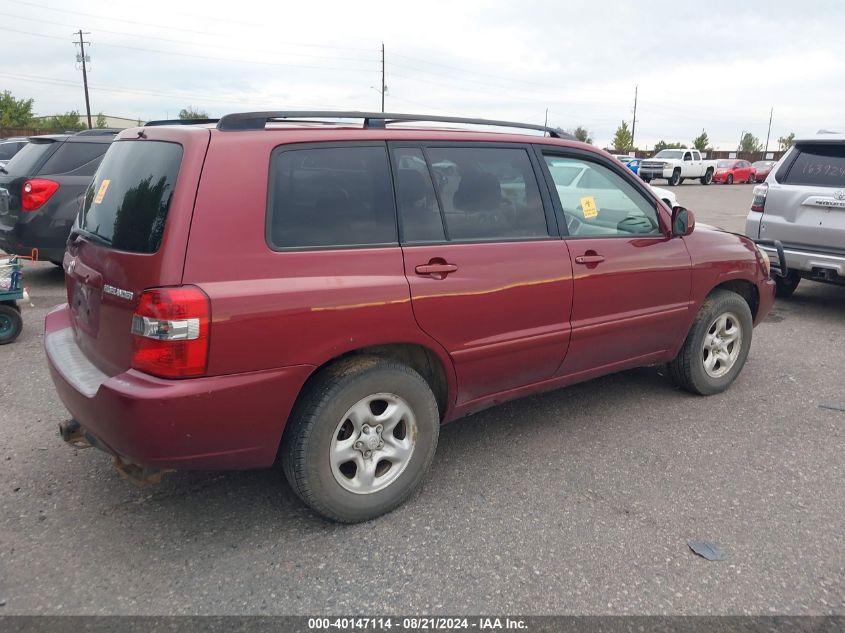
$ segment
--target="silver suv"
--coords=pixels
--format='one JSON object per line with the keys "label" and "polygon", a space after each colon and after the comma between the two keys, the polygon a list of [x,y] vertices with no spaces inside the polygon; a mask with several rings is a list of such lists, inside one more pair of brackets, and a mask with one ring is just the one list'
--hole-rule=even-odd
{"label": "silver suv", "polygon": [[772,170],[764,182],[754,188],[754,198],[746,222],[746,235],[755,240],[762,241],[761,245],[772,257],[776,249],[764,242],[778,240],[783,243],[788,271],[785,276],[777,277],[777,295],[781,297],[792,295],[802,278],[811,280],[845,285],[845,134],[820,134],[816,136],[797,141]]}

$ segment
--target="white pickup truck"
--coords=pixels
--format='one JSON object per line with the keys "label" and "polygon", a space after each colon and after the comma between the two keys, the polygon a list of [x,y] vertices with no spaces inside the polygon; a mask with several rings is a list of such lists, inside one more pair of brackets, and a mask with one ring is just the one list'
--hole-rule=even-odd
{"label": "white pickup truck", "polygon": [[688,148],[680,149],[663,149],[652,158],[643,160],[640,165],[638,173],[641,178],[647,182],[656,179],[666,179],[670,186],[680,185],[686,178],[698,178],[703,185],[709,185],[712,181],[716,160],[704,160],[699,150]]}

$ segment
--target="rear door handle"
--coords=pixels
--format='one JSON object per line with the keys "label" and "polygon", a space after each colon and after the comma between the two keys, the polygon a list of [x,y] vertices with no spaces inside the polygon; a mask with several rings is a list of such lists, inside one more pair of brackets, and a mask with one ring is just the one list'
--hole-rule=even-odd
{"label": "rear door handle", "polygon": [[605,261],[605,257],[597,254],[583,255],[574,257],[576,263],[585,265],[590,264],[596,264]]}

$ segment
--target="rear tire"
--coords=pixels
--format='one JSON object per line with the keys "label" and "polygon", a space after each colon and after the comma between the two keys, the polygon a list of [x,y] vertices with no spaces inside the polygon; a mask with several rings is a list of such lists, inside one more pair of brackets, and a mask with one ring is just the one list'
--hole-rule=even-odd
{"label": "rear tire", "polygon": [[433,458],[439,434],[440,420],[438,405],[430,387],[416,371],[401,363],[372,356],[348,357],[327,368],[312,380],[300,396],[284,434],[281,454],[285,475],[292,489],[306,505],[329,520],[346,523],[366,521],[392,510],[404,502],[418,489]]}
{"label": "rear tire", "polygon": [[789,271],[785,277],[775,276],[776,290],[776,297],[781,298],[790,297],[796,290],[801,280],[800,275],[795,271]]}
{"label": "rear tire", "polygon": [[708,169],[703,177],[699,178],[702,185],[709,185],[712,183],[713,175],[713,171],[710,169]]}
{"label": "rear tire", "polygon": [[733,174],[728,174],[728,175],[725,182],[727,183],[725,184],[732,185],[734,181],[734,179]]}
{"label": "rear tire", "polygon": [[13,306],[6,304],[0,304],[0,346],[15,341],[22,331],[23,324],[21,316],[18,310]]}
{"label": "rear tire", "polygon": [[710,395],[721,392],[728,388],[739,374],[744,366],[751,345],[753,321],[749,306],[741,296],[733,292],[724,290],[714,290],[704,301],[679,353],[668,365],[669,374],[674,383],[689,392],[701,395]]}
{"label": "rear tire", "polygon": [[755,182],[755,177],[753,174],[749,174],[749,176],[746,182],[746,184],[754,184]]}

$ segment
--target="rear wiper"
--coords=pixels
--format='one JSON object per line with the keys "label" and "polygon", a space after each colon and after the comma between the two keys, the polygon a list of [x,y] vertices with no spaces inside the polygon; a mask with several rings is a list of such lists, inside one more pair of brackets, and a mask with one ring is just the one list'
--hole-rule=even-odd
{"label": "rear wiper", "polygon": [[99,244],[105,246],[111,246],[112,242],[111,240],[98,234],[90,232],[78,227],[71,230],[68,240],[68,245],[75,244],[78,240],[81,237],[85,239]]}

